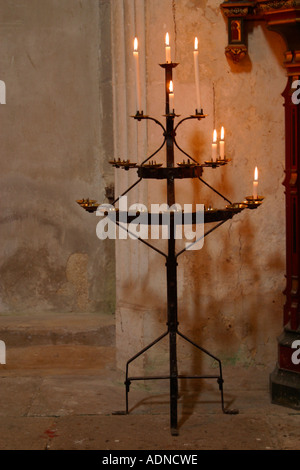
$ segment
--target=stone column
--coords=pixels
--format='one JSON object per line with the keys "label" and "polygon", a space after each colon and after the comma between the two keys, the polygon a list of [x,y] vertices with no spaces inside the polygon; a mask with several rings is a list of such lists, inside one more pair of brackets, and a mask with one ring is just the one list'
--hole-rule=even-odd
{"label": "stone column", "polygon": [[[146,110],[146,47],[145,38],[144,1],[124,0],[112,3],[112,36],[113,54],[114,132],[115,137],[114,148],[114,158],[128,159],[132,162],[142,163],[147,150],[147,128],[132,117],[137,111],[135,91],[135,68],[133,53],[133,47],[134,37],[137,36],[139,41],[139,59],[142,96],[142,106],[145,114]],[[120,369],[124,370],[127,360],[144,346],[144,322],[149,312],[143,305],[148,275],[149,254],[147,248],[138,241],[133,239],[123,230],[118,228],[116,244],[116,336],[117,364]],[[139,179],[136,170],[126,171],[122,169],[115,169],[115,196],[118,197]],[[140,182],[126,196],[129,209],[131,204],[140,203],[147,205],[147,188],[144,182]]]}

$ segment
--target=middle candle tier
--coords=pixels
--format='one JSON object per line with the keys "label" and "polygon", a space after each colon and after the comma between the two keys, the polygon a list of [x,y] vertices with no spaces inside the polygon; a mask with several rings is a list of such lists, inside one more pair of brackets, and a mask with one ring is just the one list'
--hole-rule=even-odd
{"label": "middle candle tier", "polygon": [[197,178],[202,176],[203,169],[199,164],[194,166],[186,167],[160,167],[160,168],[148,166],[142,166],[138,167],[138,177],[145,179],[172,179],[193,178]]}

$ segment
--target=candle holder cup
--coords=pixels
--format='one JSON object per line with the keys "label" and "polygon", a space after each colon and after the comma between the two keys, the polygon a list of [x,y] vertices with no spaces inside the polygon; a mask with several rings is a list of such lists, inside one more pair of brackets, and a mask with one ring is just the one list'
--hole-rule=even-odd
{"label": "candle holder cup", "polygon": [[204,118],[208,115],[204,115],[202,107],[200,110],[196,109],[195,110],[195,114],[191,116],[198,119],[200,119]]}
{"label": "candle holder cup", "polygon": [[143,111],[137,111],[135,115],[133,117],[138,120],[139,120],[139,121],[143,119],[144,117]]}
{"label": "candle holder cup", "polygon": [[264,197],[265,196],[257,196],[256,198],[253,196],[248,196],[244,199],[246,199],[246,203],[249,209],[255,209],[261,205],[263,201]]}

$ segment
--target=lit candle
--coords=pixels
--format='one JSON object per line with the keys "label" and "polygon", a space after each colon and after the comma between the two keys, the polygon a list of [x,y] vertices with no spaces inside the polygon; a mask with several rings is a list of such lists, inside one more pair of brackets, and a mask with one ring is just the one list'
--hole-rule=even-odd
{"label": "lit candle", "polygon": [[216,128],[213,132],[213,136],[212,149],[212,161],[216,160],[217,158],[217,133]]}
{"label": "lit candle", "polygon": [[225,158],[225,149],[224,132],[224,127],[222,126],[221,130],[220,147],[220,158],[223,159]]}
{"label": "lit candle", "polygon": [[201,110],[200,93],[200,88],[199,69],[199,61],[198,54],[199,56],[198,45],[198,39],[196,36],[194,44],[194,64],[195,74],[196,94],[197,112],[201,113],[200,112]]}
{"label": "lit candle", "polygon": [[256,166],[255,169],[254,173],[253,190],[253,199],[257,199],[258,197],[258,191],[257,193],[258,185],[258,170]]}
{"label": "lit candle", "polygon": [[135,61],[136,81],[136,99],[137,111],[140,112],[141,110],[141,98],[140,83],[139,64],[139,59],[138,44],[138,40],[136,37],[134,40],[134,51],[133,53]]}
{"label": "lit candle", "polygon": [[174,91],[173,82],[171,79],[169,86],[169,111],[170,113],[174,113]]}
{"label": "lit candle", "polygon": [[170,44],[169,35],[170,34],[166,33],[165,42],[166,61],[166,63],[171,63],[171,51]]}

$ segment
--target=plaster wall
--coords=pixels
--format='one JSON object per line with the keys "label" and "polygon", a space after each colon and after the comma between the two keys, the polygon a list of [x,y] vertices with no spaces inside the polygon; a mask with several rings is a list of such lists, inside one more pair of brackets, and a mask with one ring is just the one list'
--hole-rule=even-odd
{"label": "plaster wall", "polygon": [[[284,177],[284,114],[282,93],[286,84],[286,75],[282,65],[285,45],[281,37],[267,30],[263,23],[251,24],[248,38],[249,56],[242,62],[234,65],[225,57],[224,50],[227,44],[227,24],[220,10],[220,3],[214,0],[135,0],[112,2],[113,57],[115,118],[115,155],[140,162],[162,143],[161,129],[153,123],[138,122],[129,117],[136,113],[134,65],[132,54],[134,35],[139,36],[143,112],[163,121],[164,107],[164,73],[158,64],[165,61],[164,40],[166,32],[170,33],[172,60],[181,64],[174,70],[175,110],[183,117],[193,114],[196,107],[196,95],[194,81],[193,44],[195,35],[199,40],[199,53],[202,102],[206,120],[184,123],[177,135],[179,145],[201,162],[211,157],[212,128],[226,127],[226,155],[233,160],[226,167],[214,170],[206,169],[202,177],[233,202],[239,202],[252,193],[253,172],[256,165],[259,170],[259,194],[266,196],[263,205],[256,211],[243,211],[206,238],[202,250],[186,252],[179,258],[178,275],[178,303],[179,327],[182,332],[222,359],[225,364],[237,364],[244,367],[259,366],[271,370],[276,360],[276,338],[281,331],[285,266],[285,237],[284,190],[282,184]],[[117,274],[117,350],[119,367],[123,369],[127,360],[166,330],[166,276],[164,258],[134,240],[117,240],[116,270]],[[227,204],[198,181],[184,181],[176,183],[176,198],[179,203],[203,203],[220,209]],[[130,365],[131,370],[136,373],[167,370],[168,343],[161,342]],[[142,202],[146,204],[166,202],[165,183],[143,181],[130,197],[130,202]],[[182,371],[194,371],[205,361],[192,346],[179,343],[179,363]],[[119,194],[138,178],[116,169],[116,187]],[[154,158],[159,162],[165,163],[165,150]],[[177,153],[176,162],[185,157]],[[163,250],[163,241],[155,244]]]}
{"label": "plaster wall", "polygon": [[113,183],[113,175],[108,160],[113,146],[110,32],[110,2],[91,0],[7,0],[0,4],[0,78],[6,84],[6,104],[0,106],[1,132],[0,142],[1,174],[0,222],[1,227],[0,274],[0,314],[11,314],[53,312],[114,312],[115,293],[114,242],[110,240],[101,243],[96,236],[96,218],[82,210],[75,200],[85,197],[105,201],[105,188]]}

